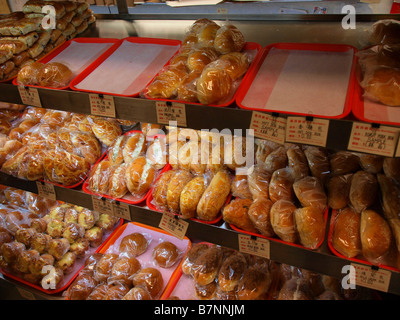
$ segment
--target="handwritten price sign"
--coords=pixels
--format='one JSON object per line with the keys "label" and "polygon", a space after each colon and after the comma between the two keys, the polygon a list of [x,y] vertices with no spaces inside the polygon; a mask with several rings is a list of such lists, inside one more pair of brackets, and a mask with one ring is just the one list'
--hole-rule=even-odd
{"label": "handwritten price sign", "polygon": [[318,146],[325,147],[329,128],[329,120],[323,119],[316,119],[308,120],[304,117],[288,117],[287,121],[286,138],[286,142],[299,143]]}
{"label": "handwritten price sign", "polygon": [[254,129],[254,136],[259,138],[272,141],[280,144],[284,144],[285,140],[286,124],[286,119],[281,117],[277,117],[267,114],[255,111],[252,113],[252,117],[250,125],[250,129]]}
{"label": "handwritten price sign", "polygon": [[157,123],[169,125],[170,121],[176,121],[178,126],[183,127],[187,127],[186,113],[186,109],[184,104],[171,102],[166,103],[168,102],[156,101]]}

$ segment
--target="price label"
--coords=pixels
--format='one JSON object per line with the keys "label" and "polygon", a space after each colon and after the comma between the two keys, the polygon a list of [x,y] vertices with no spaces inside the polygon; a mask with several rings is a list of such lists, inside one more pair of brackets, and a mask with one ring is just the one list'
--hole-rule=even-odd
{"label": "price label", "polygon": [[56,200],[56,194],[55,190],[54,185],[45,183],[43,182],[37,181],[36,183],[39,197],[40,196],[51,200]]}
{"label": "price label", "polygon": [[30,87],[18,86],[18,88],[22,103],[26,105],[34,106],[38,107],[42,107],[42,106],[39,94],[37,88]]}
{"label": "price label", "polygon": [[269,259],[270,257],[270,245],[269,240],[262,238],[256,237],[256,239],[251,239],[253,238],[249,235],[240,234],[238,235],[239,247],[239,251],[243,253],[246,253],[255,255],[263,257]]}
{"label": "price label", "polygon": [[189,223],[180,219],[173,215],[168,213],[163,213],[163,215],[159,224],[159,227],[164,230],[170,233],[181,240],[183,239],[186,233]]}
{"label": "price label", "polygon": [[92,198],[93,210],[104,214],[113,215],[114,213],[114,211],[112,203],[108,201],[104,198],[98,198],[94,196]]}
{"label": "price label", "polygon": [[288,142],[305,144],[318,146],[325,147],[329,128],[329,120],[323,119],[315,119],[309,120],[305,117],[287,117],[286,141]]}
{"label": "price label", "polygon": [[89,94],[90,103],[91,109],[91,114],[94,115],[107,117],[111,117],[115,118],[116,114],[114,100],[113,96],[105,95],[93,94]]}
{"label": "price label", "polygon": [[390,284],[391,272],[388,270],[384,270],[380,268],[375,270],[369,266],[361,265],[354,263],[350,263],[355,269],[355,281],[356,285],[357,285],[380,291],[387,292]]}
{"label": "price label", "polygon": [[157,122],[159,123],[168,125],[172,121],[176,121],[176,125],[182,127],[187,127],[186,113],[185,104],[170,102],[156,101]]}
{"label": "price label", "polygon": [[124,203],[114,203],[113,206],[113,215],[120,218],[127,220],[131,220],[129,205]]}
{"label": "price label", "polygon": [[349,150],[362,152],[376,154],[388,157],[393,157],[397,144],[399,131],[395,128],[384,126],[375,127],[370,124],[355,122],[352,126],[352,130],[350,136],[348,147]]}
{"label": "price label", "polygon": [[281,144],[285,144],[286,125],[287,121],[285,118],[279,117],[275,117],[271,115],[255,111],[253,111],[250,125],[250,129],[254,129],[254,136],[262,139],[269,140]]}

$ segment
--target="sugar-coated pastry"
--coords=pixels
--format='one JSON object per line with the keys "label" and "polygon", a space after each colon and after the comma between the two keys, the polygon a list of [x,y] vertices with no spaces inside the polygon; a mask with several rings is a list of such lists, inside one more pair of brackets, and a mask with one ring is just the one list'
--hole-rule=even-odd
{"label": "sugar-coated pastry", "polygon": [[177,261],[179,257],[180,253],[178,248],[176,245],[169,241],[164,241],[160,243],[154,248],[154,249],[152,253],[153,258],[157,264],[159,266],[163,268],[168,268],[174,265]]}
{"label": "sugar-coated pastry", "polygon": [[212,246],[201,253],[196,259],[193,263],[191,270],[194,279],[197,284],[202,286],[209,284],[215,280],[218,274],[219,269],[222,263],[223,257],[223,253],[221,248],[216,246]]}
{"label": "sugar-coated pastry", "polygon": [[232,200],[228,205],[224,207],[223,212],[223,217],[224,221],[237,227],[243,230],[255,233],[259,233],[256,228],[250,219],[249,214],[248,216],[249,209],[253,202],[253,200],[249,199],[243,199],[237,198]]}
{"label": "sugar-coated pastry", "polygon": [[132,257],[136,257],[142,254],[147,250],[148,246],[148,241],[145,236],[141,233],[135,232],[124,237],[121,242],[119,248],[119,250],[120,254],[125,256]]}
{"label": "sugar-coated pastry", "polygon": [[149,293],[152,298],[155,299],[160,295],[164,287],[164,281],[163,277],[161,273],[158,269],[150,267],[142,269],[133,276],[132,282],[135,287],[137,286],[145,288]]}

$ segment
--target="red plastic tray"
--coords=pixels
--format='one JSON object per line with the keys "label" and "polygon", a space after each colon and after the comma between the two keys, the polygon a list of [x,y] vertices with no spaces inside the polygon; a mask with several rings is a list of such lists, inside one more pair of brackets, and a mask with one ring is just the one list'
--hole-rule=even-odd
{"label": "red plastic tray", "polygon": [[[232,104],[235,100],[240,88],[242,87],[242,85],[246,83],[246,79],[250,73],[251,69],[255,66],[255,63],[261,51],[261,47],[262,46],[257,43],[251,42],[246,42],[246,43],[242,51],[246,52],[247,51],[256,51],[255,57],[253,59],[249,67],[249,68],[241,80],[239,85],[235,92],[229,100],[220,104],[211,104],[208,106],[219,107],[226,107]],[[158,99],[149,97],[144,93],[145,97],[148,99],[158,101],[167,101],[171,102],[184,103],[182,104],[189,103],[186,101],[179,100],[173,99]],[[190,104],[197,105],[204,105],[199,102],[190,102]],[[156,76],[149,82],[149,84],[153,81]]]}
{"label": "red plastic tray", "polygon": [[[153,188],[151,188],[149,192],[149,194],[146,200],[146,204],[151,210],[163,213],[164,211],[159,208],[155,205],[153,203],[153,198],[152,194],[153,192]],[[190,218],[189,220],[200,222],[206,224],[217,224],[222,218],[222,213],[220,213],[216,218],[216,219],[209,221],[204,220],[195,218]],[[230,193],[225,204],[228,204],[230,201],[232,196]],[[163,172],[167,171],[172,169],[171,165],[169,165],[169,168]],[[179,214],[173,213],[173,215],[177,216],[181,216]],[[160,175],[155,181],[155,182],[161,177],[161,173]]]}
{"label": "red plastic tray", "polygon": [[[49,289],[45,289],[38,285],[31,283],[12,274],[2,269],[0,271],[3,275],[26,285],[36,289],[50,295],[58,293],[65,290],[72,283],[79,273],[84,267],[85,260],[88,255],[87,254],[82,258],[77,260],[76,264],[76,268],[79,267],[77,271],[66,275],[61,285],[57,288],[53,290]],[[120,226],[121,226],[124,220],[120,219],[119,220],[114,227],[113,231],[109,234],[108,234],[103,242],[99,247],[95,249],[91,249],[88,254],[98,253],[112,237],[114,233],[116,233]]]}
{"label": "red plastic tray", "polygon": [[[335,223],[338,212],[337,210],[332,210],[331,218],[329,227],[328,236],[328,244],[329,248],[332,252],[332,253],[341,258],[357,263],[366,264],[372,266],[374,265],[361,257],[349,258],[343,255],[337,251],[334,247],[332,243],[332,239],[334,230]],[[382,268],[393,271],[399,272],[399,269],[389,266],[382,264],[380,264],[376,265],[380,268]]]}
{"label": "red plastic tray", "polygon": [[[162,268],[156,267],[162,272],[168,273],[170,275],[168,280],[160,297],[160,301],[168,297],[178,281],[182,273],[181,266],[183,262],[183,258],[191,247],[191,241],[186,236],[181,240],[171,235],[167,232],[161,229],[135,222],[128,222],[118,228],[113,235],[99,251],[101,253],[105,253],[109,250],[112,250],[112,246],[124,236],[135,232],[152,233],[153,235],[157,235],[157,239],[152,238],[152,242],[157,242],[160,238],[164,240],[170,241],[182,249],[184,247],[181,258],[178,264],[174,264],[171,268]],[[141,262],[142,266],[149,264],[148,257],[143,257],[146,253],[137,257],[137,259]],[[150,242],[147,252],[151,255],[153,245]],[[141,261],[142,259],[148,261]]]}
{"label": "red plastic tray", "polygon": [[342,113],[334,116],[326,116],[315,114],[312,115],[316,117],[336,119],[345,118],[351,111],[351,103],[353,99],[354,91],[356,58],[355,54],[358,50],[356,48],[348,45],[334,44],[289,43],[275,43],[263,48],[260,53],[254,67],[250,71],[236,96],[236,102],[239,107],[243,109],[253,110],[267,112],[277,112],[292,115],[296,115],[311,116],[307,113],[284,111],[270,110],[262,108],[251,108],[243,105],[243,101],[255,78],[258,72],[269,52],[273,48],[287,50],[303,50],[314,51],[337,52],[345,52],[350,50],[354,51],[346,98]]}
{"label": "red plastic tray", "polygon": [[[132,97],[139,96],[140,92],[134,92],[130,94],[117,94],[119,93],[101,91],[81,89],[76,86],[85,79],[90,74],[112,55],[121,45],[125,41],[135,43],[152,44],[156,44],[166,46],[178,46],[177,51],[178,51],[181,45],[181,41],[177,40],[165,39],[154,38],[136,37],[129,37],[121,40],[118,44],[97,60],[90,66],[78,76],[72,80],[70,86],[72,90],[87,92],[91,92],[101,94],[109,94],[113,95],[118,96]],[[143,83],[143,89],[147,84],[148,83]],[[167,64],[172,57],[172,56],[167,60]],[[136,53],[132,52],[133,56]],[[109,80],[112,81],[112,79]]]}
{"label": "red plastic tray", "polygon": [[[319,248],[322,244],[324,240],[325,236],[323,238],[317,245],[318,246],[314,249],[307,248],[302,245],[301,244],[284,241],[276,237],[268,237],[257,233],[246,231],[235,226],[231,224],[227,223],[228,226],[232,228],[232,229],[241,233],[242,233],[258,237],[268,239],[268,240],[283,243],[292,246],[306,249],[311,250],[315,250]],[[330,208],[326,208],[324,213],[325,225],[326,227],[329,209]]]}
{"label": "red plastic tray", "polygon": [[[133,200],[128,198],[114,198],[108,195],[94,192],[89,189],[88,184],[88,177],[83,183],[82,190],[86,193],[92,195],[122,202],[129,204],[138,204],[144,202],[150,195],[152,191],[152,188],[141,197],[137,199]],[[171,168],[169,164],[166,164],[163,169],[159,170],[158,175],[158,177],[154,180],[156,181],[161,174],[166,171],[170,170]],[[107,151],[102,158],[97,161],[95,165],[101,161],[106,160],[108,159],[107,155]],[[137,132],[142,132],[139,130],[134,130],[127,132],[123,135],[129,135],[129,134]],[[161,135],[157,135],[155,136],[159,136]]]}
{"label": "red plastic tray", "polygon": [[[58,55],[67,48],[74,42],[83,44],[88,43],[107,43],[111,44],[111,47],[107,49],[102,53],[83,70],[82,73],[87,69],[99,59],[101,59],[103,55],[107,55],[109,51],[113,50],[113,48],[117,46],[121,40],[117,39],[109,38],[76,38],[65,42],[61,45],[56,48],[40,59],[36,62],[47,63],[54,59]],[[72,78],[69,85],[64,87],[56,88],[48,88],[50,89],[61,90],[65,90],[70,88],[71,83],[73,79]],[[28,87],[45,88],[45,87],[34,85],[28,85]],[[14,78],[13,83],[15,85],[19,85],[16,78]],[[84,50],[84,48],[81,49]]]}

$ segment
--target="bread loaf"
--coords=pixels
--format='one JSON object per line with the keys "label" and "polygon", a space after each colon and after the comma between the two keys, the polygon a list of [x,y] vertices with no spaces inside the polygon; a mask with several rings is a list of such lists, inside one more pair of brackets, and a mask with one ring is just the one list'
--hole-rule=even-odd
{"label": "bread loaf", "polygon": [[325,232],[325,220],[323,214],[318,207],[310,206],[312,207],[307,207],[296,209],[294,213],[296,229],[297,229],[299,236],[300,243],[305,247],[311,249],[316,249],[321,242],[323,241]]}
{"label": "bread loaf", "polygon": [[180,213],[180,199],[181,193],[186,184],[194,177],[189,171],[183,170],[179,170],[173,175],[168,184],[167,195],[166,199],[168,208],[170,212],[176,213]]}
{"label": "bread loaf", "polygon": [[186,184],[182,190],[180,196],[180,202],[179,206],[181,215],[184,219],[193,218],[197,215],[196,214],[197,206],[206,188],[206,182],[203,176],[196,176]]}
{"label": "bread loaf", "polygon": [[270,221],[274,232],[280,239],[284,241],[293,243],[297,242],[298,238],[294,217],[294,212],[297,208],[292,201],[284,200],[282,199],[275,202],[272,206],[270,210]]}
{"label": "bread loaf", "polygon": [[271,213],[270,213],[273,202],[267,198],[260,197],[255,199],[249,208],[248,213],[248,217],[259,233],[265,236],[271,237],[275,235],[271,222]]}
{"label": "bread loaf", "polygon": [[295,148],[290,148],[287,150],[288,164],[289,168],[292,170],[294,179],[296,181],[301,179],[309,175],[309,169],[306,156],[305,155],[303,151],[300,147],[293,147]]}

